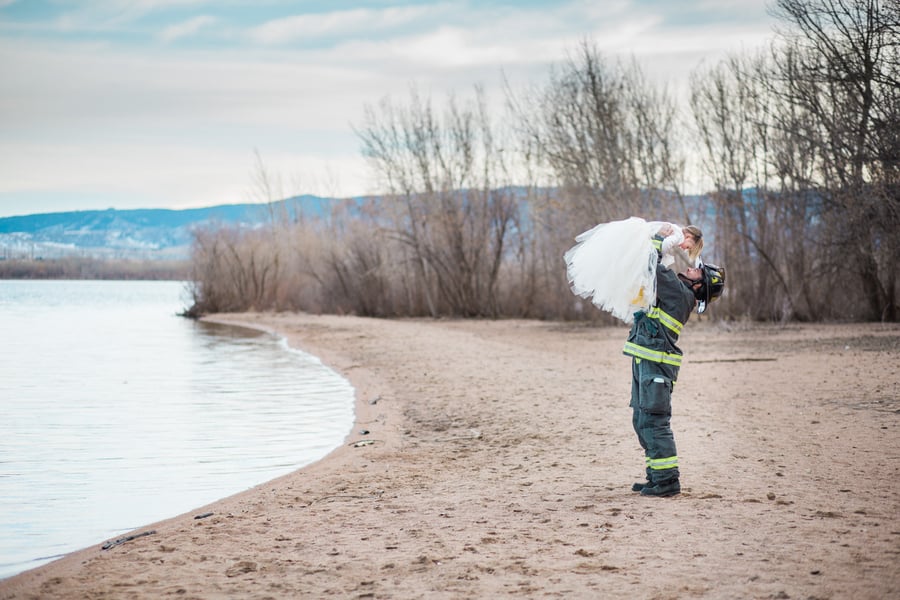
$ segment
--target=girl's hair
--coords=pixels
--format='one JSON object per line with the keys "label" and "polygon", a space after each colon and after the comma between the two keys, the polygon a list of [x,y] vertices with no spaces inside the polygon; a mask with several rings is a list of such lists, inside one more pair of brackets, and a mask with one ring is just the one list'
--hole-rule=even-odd
{"label": "girl's hair", "polygon": [[691,235],[694,239],[695,242],[694,247],[689,250],[688,254],[691,261],[695,261],[702,251],[703,245],[702,232],[697,226],[689,225],[682,228],[683,233],[686,235]]}

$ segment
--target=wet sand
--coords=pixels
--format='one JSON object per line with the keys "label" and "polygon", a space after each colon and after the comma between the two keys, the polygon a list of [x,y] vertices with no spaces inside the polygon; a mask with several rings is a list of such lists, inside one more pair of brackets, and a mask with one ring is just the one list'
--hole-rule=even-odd
{"label": "wet sand", "polygon": [[0,583],[0,598],[437,598],[550,597],[879,599],[900,596],[900,324],[752,326],[689,322],[681,339],[686,358],[673,399],[673,426],[680,456],[683,494],[672,498],[645,498],[629,490],[643,475],[643,458],[630,425],[630,361],[620,351],[628,329],[527,321],[379,320],[332,316],[244,314],[216,316],[216,320],[276,331],[347,377],[357,390],[357,422],[344,445],[314,465],[242,493],[133,532],[142,535],[103,551],[103,542]]}

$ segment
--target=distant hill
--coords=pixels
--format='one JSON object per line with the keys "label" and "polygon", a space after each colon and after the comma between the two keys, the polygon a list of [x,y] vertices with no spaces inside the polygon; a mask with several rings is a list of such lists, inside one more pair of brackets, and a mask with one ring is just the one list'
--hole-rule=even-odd
{"label": "distant hill", "polygon": [[291,217],[300,214],[319,216],[328,210],[329,199],[305,194],[277,202],[270,206],[258,204],[221,205],[204,208],[177,210],[162,209],[96,210],[38,214],[0,218],[0,260],[16,258],[49,259],[70,256],[88,256],[100,258],[169,259],[183,259],[188,257],[193,232],[196,228],[222,224],[255,227],[267,221],[270,207],[280,213],[286,210]]}

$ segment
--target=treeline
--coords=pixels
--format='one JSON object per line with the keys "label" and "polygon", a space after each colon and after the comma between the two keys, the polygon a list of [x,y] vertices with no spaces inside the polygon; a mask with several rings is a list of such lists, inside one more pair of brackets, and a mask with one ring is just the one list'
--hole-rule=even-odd
{"label": "treeline", "polygon": [[[898,258],[900,241],[900,3],[869,0],[778,0],[773,7],[779,34],[765,52],[732,56],[718,65],[696,69],[690,82],[690,109],[686,115],[668,90],[648,83],[636,62],[610,62],[588,41],[548,74],[548,81],[525,92],[507,90],[505,108],[498,117],[479,88],[468,98],[450,97],[440,109],[413,89],[405,104],[387,100],[368,108],[357,130],[366,157],[387,193],[375,199],[335,201],[330,215],[314,218],[271,211],[265,227],[253,231],[225,228],[197,232],[192,255],[193,314],[250,310],[298,310],[380,316],[522,317],[552,319],[607,319],[569,292],[562,257],[576,235],[597,223],[635,215],[702,227],[706,243],[705,260],[726,266],[729,288],[712,313],[719,317],[761,320],[896,320],[898,316]],[[260,166],[260,193],[274,207],[271,180]],[[685,193],[689,180],[693,188],[705,182],[708,193],[698,197]]]}
{"label": "treeline", "polygon": [[185,281],[190,278],[190,261],[158,261],[118,260],[83,257],[68,257],[53,259],[8,259],[0,260],[0,279],[76,279],[99,280],[168,280]]}

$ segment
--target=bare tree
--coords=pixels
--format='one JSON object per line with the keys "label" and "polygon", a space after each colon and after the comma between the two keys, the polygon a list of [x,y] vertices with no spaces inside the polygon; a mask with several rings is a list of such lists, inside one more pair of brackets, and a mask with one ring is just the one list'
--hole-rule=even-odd
{"label": "bare tree", "polygon": [[462,316],[495,316],[498,310],[497,283],[509,233],[509,227],[516,214],[517,202],[513,192],[501,190],[505,171],[502,156],[495,144],[494,126],[487,112],[483,90],[476,88],[475,99],[462,104],[451,95],[443,112],[438,116],[429,99],[423,99],[413,88],[408,105],[398,107],[385,98],[378,111],[367,106],[365,123],[357,132],[363,143],[363,153],[386,184],[393,200],[387,203],[391,238],[406,246],[417,277],[413,283],[416,293],[423,297],[432,317],[445,312]]}
{"label": "bare tree", "polygon": [[[816,319],[839,316],[895,319],[897,315],[897,270],[891,257],[900,250],[897,172],[898,105],[897,12],[885,10],[875,0],[779,0],[773,12],[781,21],[780,38],[768,56],[734,57],[705,72],[695,74],[692,83],[692,106],[707,173],[715,185],[717,251],[724,255],[732,273],[728,303],[756,318],[787,318]],[[844,282],[857,277],[860,285],[849,286]],[[857,311],[859,305],[867,306],[864,316]]]}
{"label": "bare tree", "polygon": [[780,33],[788,48],[781,56],[780,71],[784,77],[784,92],[792,103],[812,118],[815,129],[809,139],[815,144],[817,161],[813,184],[822,198],[827,241],[852,267],[850,274],[858,277],[870,318],[894,320],[898,317],[898,281],[895,257],[900,249],[900,191],[898,187],[898,152],[900,95],[898,57],[900,30],[896,0],[778,0],[773,14],[783,22]]}
{"label": "bare tree", "polygon": [[779,159],[789,165],[800,158],[785,141],[775,146],[773,123],[779,116],[764,82],[769,76],[771,67],[764,54],[755,56],[733,56],[710,69],[694,71],[691,78],[691,105],[705,171],[714,184],[711,196],[715,209],[716,257],[727,265],[730,274],[729,293],[725,302],[733,311],[759,319],[809,317],[804,307],[798,306],[800,296],[795,282],[806,281],[810,276],[803,242],[807,237],[805,216],[794,213],[795,205],[769,188],[773,163]]}
{"label": "bare tree", "polygon": [[201,314],[213,312],[230,312],[271,308],[273,300],[273,280],[277,277],[272,253],[273,249],[268,242],[268,236],[259,231],[224,226],[195,231],[192,249],[192,282],[191,291],[195,305],[190,312]]}
{"label": "bare tree", "polygon": [[662,216],[661,212],[671,212],[666,200],[682,197],[678,183],[682,180],[684,165],[674,135],[676,112],[674,102],[667,92],[648,85],[637,62],[609,64],[593,44],[585,41],[578,49],[577,54],[552,71],[549,82],[520,100],[516,99],[510,102],[517,109],[517,124],[522,137],[528,140],[521,145],[535,149],[541,162],[548,166],[553,176],[553,184],[561,188],[582,225],[621,218],[634,214],[650,214]]}

